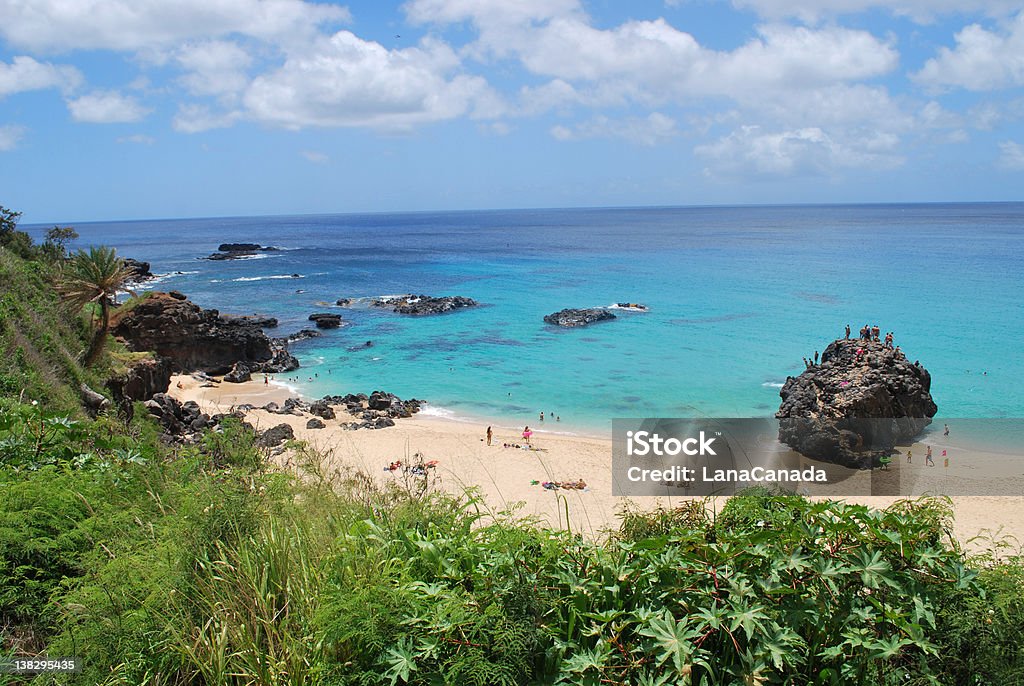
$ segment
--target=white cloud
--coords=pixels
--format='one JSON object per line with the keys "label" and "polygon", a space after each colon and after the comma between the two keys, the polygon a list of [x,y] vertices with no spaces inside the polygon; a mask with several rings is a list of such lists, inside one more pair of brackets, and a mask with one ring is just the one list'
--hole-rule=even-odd
{"label": "white cloud", "polygon": [[662,20],[630,21],[608,29],[594,27],[577,2],[567,0],[557,3],[532,2],[505,3],[494,0],[414,0],[405,6],[412,20],[446,23],[469,21],[480,33],[467,52],[480,58],[517,58],[529,72],[552,78],[548,85],[526,89],[520,94],[525,110],[534,112],[559,107],[558,97],[571,104],[588,101],[620,104],[631,101],[653,106],[669,101],[690,102],[694,97],[721,96],[739,99],[756,99],[769,92],[807,90],[832,84],[876,77],[891,72],[898,65],[898,54],[892,46],[865,31],[830,26],[816,29],[778,24],[759,26],[757,37],[733,51],[717,51],[704,47],[691,35]]}
{"label": "white cloud", "polygon": [[82,75],[76,68],[66,65],[55,65],[48,63],[42,63],[28,56],[15,56],[10,64],[0,62],[0,98],[19,92],[52,88],[68,91],[78,86],[82,81]]}
{"label": "white cloud", "polygon": [[855,14],[873,10],[885,10],[896,16],[906,16],[920,23],[931,23],[936,17],[945,15],[982,13],[994,16],[1004,16],[1019,10],[1019,2],[1015,0],[733,0],[732,4],[737,8],[753,10],[761,16],[773,19],[795,17],[812,24],[824,18],[846,14]]}
{"label": "white cloud", "polygon": [[16,125],[2,125],[0,128],[0,152],[13,150],[17,145],[27,131],[24,127]]}
{"label": "white cloud", "polygon": [[999,144],[1000,153],[999,166],[1005,169],[1013,171],[1024,171],[1024,146],[1016,142],[1007,140]]}
{"label": "white cloud", "polygon": [[256,77],[243,97],[248,116],[261,122],[292,128],[311,126],[367,126],[381,129],[404,130],[416,125],[472,114],[479,104],[493,117],[495,98],[483,78],[455,73],[461,62],[449,46],[439,41],[426,39],[420,46],[391,51],[377,43],[363,40],[347,31],[341,31],[328,39],[320,40],[306,51],[289,56],[279,69]]}
{"label": "white cloud", "polygon": [[197,96],[225,96],[239,93],[250,83],[246,71],[252,62],[250,55],[237,43],[226,41],[206,41],[198,43],[187,44],[178,49],[175,54],[175,59],[187,72],[180,80],[190,94]]}
{"label": "white cloud", "polygon": [[899,139],[888,133],[869,133],[859,138],[841,140],[816,127],[777,131],[764,131],[760,126],[744,126],[713,143],[696,147],[694,152],[708,162],[705,172],[708,176],[777,178],[816,175],[830,175],[842,169],[862,167],[883,168],[898,166],[903,160],[895,153]]}
{"label": "white cloud", "polygon": [[415,23],[432,23],[447,24],[465,22],[471,22],[480,27],[502,27],[529,24],[582,12],[581,6],[578,0],[516,0],[512,2],[508,0],[412,0],[405,4],[404,8],[409,19]]}
{"label": "white cloud", "polygon": [[198,133],[213,129],[230,127],[240,119],[242,115],[241,111],[213,112],[207,105],[190,103],[180,105],[177,113],[173,120],[172,125],[175,130],[184,133]]}
{"label": "white cloud", "polygon": [[184,41],[223,36],[236,33],[266,40],[271,39],[301,41],[312,36],[318,26],[350,20],[348,9],[336,5],[290,0],[107,0],[0,0],[0,33],[10,45],[42,51],[60,52],[78,49],[107,49],[132,51],[176,44]]}
{"label": "white cloud", "polygon": [[937,56],[928,60],[914,78],[923,84],[939,88],[953,86],[975,91],[984,91],[1024,85],[1024,11],[1002,31],[990,31],[977,24],[968,25],[955,35],[955,48],[944,47],[939,50]]}
{"label": "white cloud", "polygon": [[551,135],[558,140],[565,141],[579,140],[591,138],[621,138],[637,144],[649,147],[664,143],[679,135],[675,120],[657,111],[645,117],[634,117],[619,119],[612,119],[602,115],[577,125],[571,128],[563,125],[556,125],[550,129]]}
{"label": "white cloud", "polygon": [[80,97],[68,100],[67,105],[74,120],[89,123],[124,123],[141,121],[150,111],[141,105],[131,96],[126,96],[114,91],[94,91]]}

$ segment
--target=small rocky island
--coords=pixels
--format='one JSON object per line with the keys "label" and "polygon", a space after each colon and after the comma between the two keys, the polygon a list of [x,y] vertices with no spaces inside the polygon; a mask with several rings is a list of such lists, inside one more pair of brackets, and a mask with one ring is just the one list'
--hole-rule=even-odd
{"label": "small rocky island", "polygon": [[890,455],[897,444],[911,441],[924,430],[938,410],[930,394],[931,376],[919,362],[909,362],[899,348],[879,341],[863,339],[837,339],[825,349],[818,364],[810,363],[798,377],[789,377],[780,392],[782,402],[776,416],[779,420],[779,440],[805,456],[858,469],[877,466],[879,458]]}
{"label": "small rocky island", "polygon": [[[462,296],[449,296],[435,297],[423,295],[403,295],[405,296],[377,298],[370,303],[371,307],[382,308],[389,308],[396,313],[410,315],[430,315],[443,314],[466,308],[479,306],[477,302],[470,298]],[[339,299],[338,305],[342,304]]]}
{"label": "small rocky island", "polygon": [[317,328],[324,329],[330,329],[339,328],[342,324],[342,318],[340,315],[331,313],[314,313],[308,316],[308,320],[314,322]]}
{"label": "small rocky island", "polygon": [[568,308],[557,312],[544,316],[543,321],[549,324],[569,328],[581,327],[597,322],[616,319],[616,315],[603,308],[578,309]]}
{"label": "small rocky island", "polygon": [[226,243],[218,245],[218,251],[205,258],[199,258],[217,261],[239,259],[251,257],[261,252],[279,251],[279,248],[272,246],[263,246],[259,244],[251,243]]}

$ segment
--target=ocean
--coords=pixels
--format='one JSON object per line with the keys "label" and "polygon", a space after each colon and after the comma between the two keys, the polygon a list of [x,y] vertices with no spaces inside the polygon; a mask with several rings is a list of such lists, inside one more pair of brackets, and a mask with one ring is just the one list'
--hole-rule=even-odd
{"label": "ocean", "polygon": [[[144,288],[184,291],[195,303],[227,313],[272,315],[280,320],[277,336],[312,327],[308,314],[324,310],[341,314],[348,325],[292,346],[303,368],[279,379],[307,397],[384,390],[429,401],[431,413],[508,425],[535,424],[544,411],[546,428],[606,433],[614,417],[763,417],[776,412],[780,385],[851,325],[854,333],[866,322],[894,332],[896,345],[931,371],[940,424],[943,418],[1024,417],[1024,203],[964,204],[562,209],[252,217],[78,223],[79,245],[110,244],[122,255],[149,262],[161,278]],[[405,293],[469,296],[483,306],[434,317],[410,317],[368,307],[337,308],[335,300]],[[605,306],[619,301],[644,303],[648,313],[617,312],[618,319],[579,329],[557,329],[542,322],[543,316],[564,308]],[[251,242],[283,248],[252,259],[217,261],[202,260],[224,242]],[[38,238],[47,227],[24,227]]]}

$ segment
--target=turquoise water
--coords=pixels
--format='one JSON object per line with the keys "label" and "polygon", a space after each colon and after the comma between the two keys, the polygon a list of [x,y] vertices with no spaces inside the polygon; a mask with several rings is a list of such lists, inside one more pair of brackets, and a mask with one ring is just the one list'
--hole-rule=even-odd
{"label": "turquoise water", "polygon": [[[485,306],[439,317],[411,318],[371,309],[337,309],[351,324],[293,347],[304,367],[287,381],[308,397],[381,389],[428,400],[439,411],[514,423],[535,423],[539,412],[559,414],[565,429],[607,430],[616,416],[769,416],[777,409],[781,382],[803,369],[801,358],[820,351],[850,323],[854,331],[867,322],[895,332],[896,344],[931,370],[940,417],[1024,417],[1024,316],[1024,204],[915,205],[553,210],[237,218],[79,224],[80,242],[115,245],[122,254],[153,262],[153,272],[188,272],[163,278],[156,288],[182,290],[203,306],[238,313],[260,312],[281,318],[278,336],[308,325],[306,316],[341,297],[365,297],[409,292],[473,297]],[[565,307],[604,306],[621,300],[648,304],[649,313],[619,313],[618,320],[576,330],[559,330],[542,323],[542,316]],[[288,249],[259,259],[228,262],[197,261],[223,241],[274,244]],[[373,348],[348,351],[370,339]]]}

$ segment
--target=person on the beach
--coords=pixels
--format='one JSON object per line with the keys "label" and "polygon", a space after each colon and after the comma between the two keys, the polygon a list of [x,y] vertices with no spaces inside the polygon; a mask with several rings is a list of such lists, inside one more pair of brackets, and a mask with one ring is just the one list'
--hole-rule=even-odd
{"label": "person on the beach", "polygon": [[539,421],[542,422],[544,421],[544,413],[542,410],[539,414]]}
{"label": "person on the beach", "polygon": [[492,427],[488,425],[486,432],[486,445],[489,446],[492,444]]}
{"label": "person on the beach", "polygon": [[907,458],[907,462],[908,464],[912,463],[912,454],[911,450],[908,449],[907,453],[906,454]]}
{"label": "person on the beach", "polygon": [[268,375],[266,374],[264,374],[264,384],[267,385],[269,384]]}
{"label": "person on the beach", "polygon": [[522,433],[522,437],[527,445],[530,445],[532,432],[527,424]]}
{"label": "person on the beach", "polygon": [[926,466],[930,466],[934,467],[933,455],[931,446],[927,446],[926,457]]}
{"label": "person on the beach", "polygon": [[950,433],[950,430],[948,424],[944,424],[944,429],[943,436],[948,437]]}

